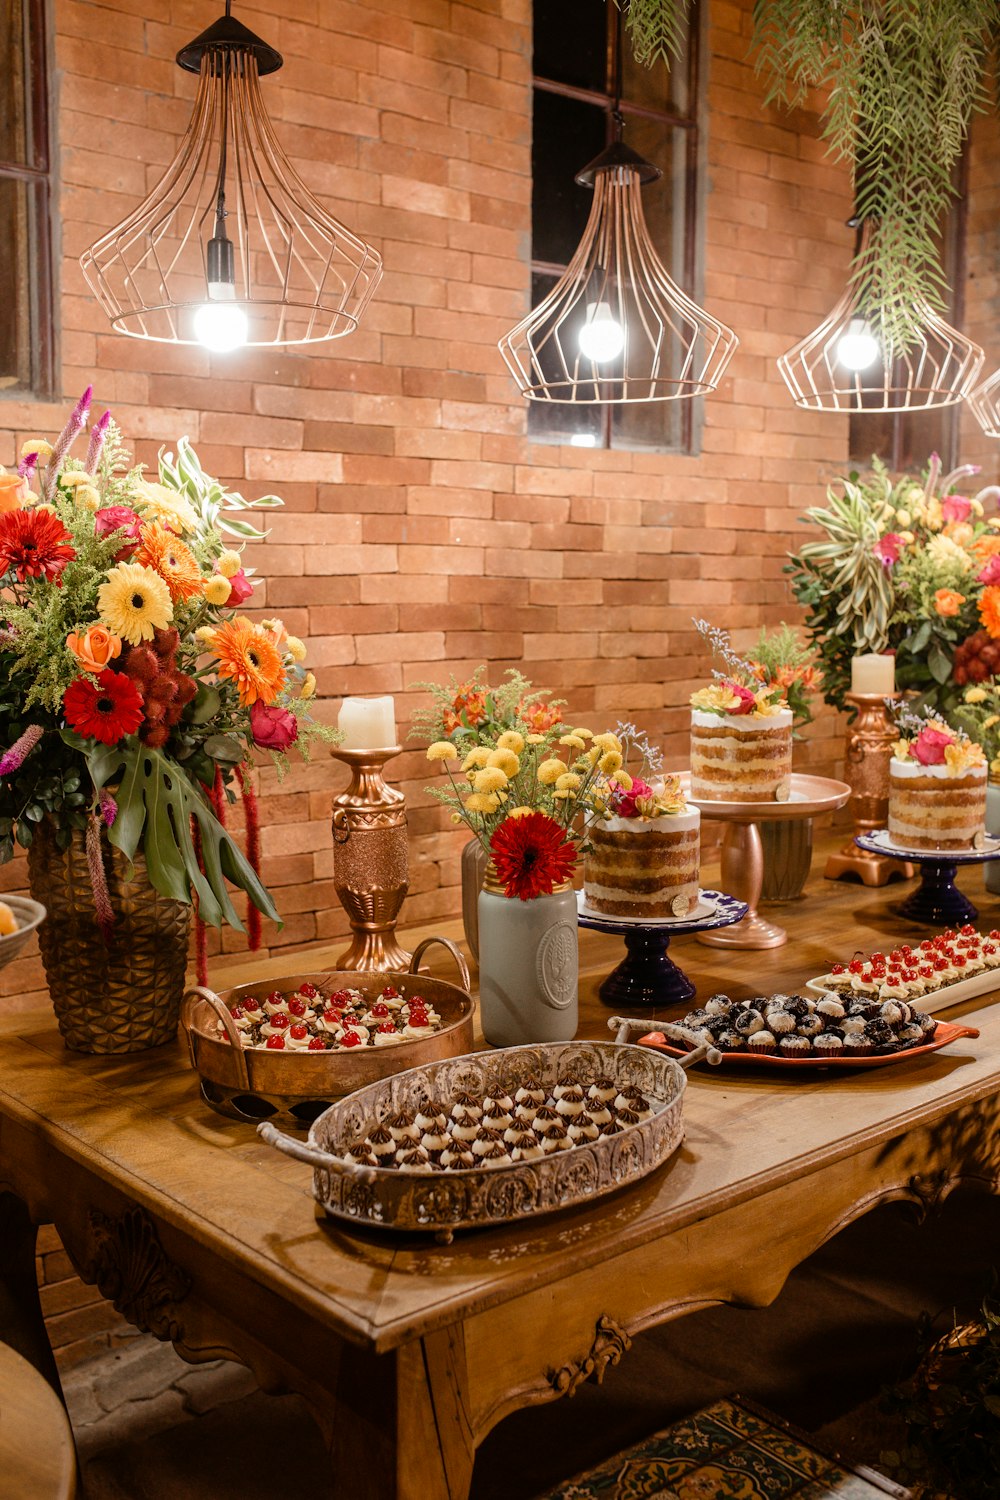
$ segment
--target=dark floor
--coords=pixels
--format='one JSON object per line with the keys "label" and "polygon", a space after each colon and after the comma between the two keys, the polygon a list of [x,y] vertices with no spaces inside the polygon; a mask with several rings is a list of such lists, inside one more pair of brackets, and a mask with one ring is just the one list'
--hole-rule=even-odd
{"label": "dark floor", "polygon": [[[739,1392],[813,1434],[823,1449],[878,1468],[879,1452],[900,1436],[878,1407],[878,1393],[914,1367],[917,1317],[925,1311],[935,1316],[943,1332],[957,1316],[974,1315],[1000,1261],[1000,1201],[957,1193],[922,1225],[908,1205],[887,1205],[851,1226],[799,1268],[770,1309],[713,1308],[638,1336],[618,1367],[609,1370],[602,1387],[585,1386],[574,1397],[511,1416],[486,1439],[477,1458],[471,1500],[531,1500],[569,1476],[726,1393]],[[347,1475],[330,1487],[322,1444],[299,1398],[268,1398],[257,1392],[245,1371],[230,1364],[188,1367],[168,1349],[138,1335],[133,1343],[73,1372],[65,1384],[83,1466],[86,1500],[309,1500],[322,1496],[351,1500],[352,1486]]]}

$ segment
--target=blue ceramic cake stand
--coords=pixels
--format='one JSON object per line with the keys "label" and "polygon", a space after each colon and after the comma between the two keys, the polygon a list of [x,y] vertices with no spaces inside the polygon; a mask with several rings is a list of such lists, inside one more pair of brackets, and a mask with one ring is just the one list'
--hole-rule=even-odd
{"label": "blue ceramic cake stand", "polygon": [[983,863],[1000,857],[1000,839],[986,836],[983,850],[953,851],[917,851],[897,845],[890,840],[888,830],[880,830],[873,833],[855,836],[857,845],[869,853],[905,859],[921,866],[921,882],[914,892],[895,909],[898,914],[914,922],[945,927],[957,927],[978,919],[978,909],[954,884],[958,866]]}
{"label": "blue ceramic cake stand", "polygon": [[629,1006],[649,1006],[688,1005],[695,994],[695,986],[669,956],[667,950],[672,939],[734,924],[745,917],[749,909],[747,903],[716,891],[702,891],[698,906],[690,916],[653,921],[605,916],[587,909],[582,891],[578,893],[579,927],[625,938],[626,957],[601,984],[598,995],[605,1005],[624,1011]]}

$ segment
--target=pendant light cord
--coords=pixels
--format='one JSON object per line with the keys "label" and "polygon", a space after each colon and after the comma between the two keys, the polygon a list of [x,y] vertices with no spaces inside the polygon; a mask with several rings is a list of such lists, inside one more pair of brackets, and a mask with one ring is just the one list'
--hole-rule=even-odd
{"label": "pendant light cord", "polygon": [[622,0],[615,6],[616,16],[614,69],[614,102],[611,117],[613,132],[613,141],[618,144],[623,138],[624,119],[620,108],[623,83],[623,17]]}

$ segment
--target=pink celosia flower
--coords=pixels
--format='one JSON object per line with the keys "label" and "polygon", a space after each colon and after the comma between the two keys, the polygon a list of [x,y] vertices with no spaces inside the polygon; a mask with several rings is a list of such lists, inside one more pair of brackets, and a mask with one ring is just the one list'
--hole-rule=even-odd
{"label": "pink celosia flower", "polygon": [[971,499],[956,495],[949,495],[942,501],[942,513],[944,524],[967,521],[972,509]]}
{"label": "pink celosia flower", "polygon": [[946,747],[955,743],[955,737],[953,733],[929,725],[922,729],[911,745],[911,751],[915,759],[923,765],[935,765],[944,763]]}
{"label": "pink celosia flower", "polygon": [[92,427],[85,465],[86,471],[92,475],[96,474],[97,468],[104,445],[107,430],[111,417],[110,411],[106,410],[103,415]]}
{"label": "pink celosia flower", "polygon": [[64,428],[55,443],[52,454],[46,469],[44,492],[46,500],[51,501],[54,497],[58,478],[64,461],[73,443],[78,435],[86,426],[92,394],[92,386],[88,386],[74,408]]}
{"label": "pink celosia flower", "polygon": [[118,814],[118,808],[115,800],[106,788],[101,788],[98,794],[99,811],[106,827],[111,828]]}
{"label": "pink celosia flower", "polygon": [[44,732],[40,725],[30,725],[0,759],[0,775],[10,775],[20,769],[25,760],[41,739]]}
{"label": "pink celosia flower", "polygon": [[873,552],[886,568],[892,567],[898,560],[906,544],[902,535],[890,532],[885,534],[873,547]]}

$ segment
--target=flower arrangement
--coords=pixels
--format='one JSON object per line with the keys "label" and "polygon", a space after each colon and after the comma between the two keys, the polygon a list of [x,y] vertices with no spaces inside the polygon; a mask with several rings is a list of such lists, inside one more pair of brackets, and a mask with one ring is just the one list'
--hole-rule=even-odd
{"label": "flower arrangement", "polygon": [[986,758],[981,744],[977,742],[961,727],[953,727],[933,711],[916,712],[904,707],[896,711],[895,721],[902,734],[892,749],[899,760],[911,760],[925,766],[944,765],[950,775],[962,776],[974,767],[984,765]]}
{"label": "flower arrangement", "polygon": [[966,689],[962,699],[949,713],[949,722],[981,747],[989,768],[991,778],[1000,780],[1000,684],[993,681],[986,685],[972,685]]}
{"label": "flower arrangement", "polygon": [[245,568],[240,543],[264,536],[243,513],[282,504],[273,495],[249,502],[205,474],[185,438],[174,455],[161,453],[156,481],[133,464],[109,412],[91,426],[84,459],[71,452],[87,428],[91,393],[88,387],[54,445],[37,438],[24,445],[16,474],[0,476],[0,745],[9,747],[0,756],[0,863],[31,844],[38,825],[48,819],[58,848],[67,849],[75,833],[84,832],[99,906],[101,828],[130,860],[141,847],[152,883],[164,896],[197,903],[201,920],[241,928],[225,882],[241,887],[251,900],[251,938],[261,913],[278,917],[255,866],[224,827],[224,807],[239,786],[247,805],[248,842],[257,843],[250,765],[254,747],[270,749],[282,770],[289,747],[332,732],[312,720],[307,705],[316,681],[304,668],[305,648],[276,618],[256,623],[237,611],[254,593],[253,569]]}
{"label": "flower arrangement", "polygon": [[490,743],[506,730],[544,735],[561,726],[563,700],[554,700],[548,690],[533,688],[531,682],[515,669],[508,669],[501,684],[493,688],[484,682],[485,666],[479,666],[471,679],[461,684],[453,676],[446,685],[419,682],[415,687],[432,695],[432,706],[414,714],[410,736],[439,741],[447,738],[464,748],[481,743]]}
{"label": "flower arrangement", "polygon": [[811,717],[806,696],[816,677],[810,664],[810,653],[798,643],[792,630],[787,626],[770,638],[764,630],[756,647],[755,660],[741,658],[734,650],[728,633],[701,618],[692,621],[714,656],[723,662],[725,670],[712,669],[713,684],[695,692],[689,700],[693,709],[723,717],[730,716],[771,717],[790,708],[802,723]]}
{"label": "flower arrangement", "polygon": [[786,567],[794,595],[806,610],[806,629],[818,653],[826,701],[841,709],[850,686],[851,658],[860,653],[895,652],[897,689],[914,691],[926,703],[944,712],[960,699],[962,685],[983,680],[1000,667],[1000,515],[985,516],[986,504],[1000,495],[1000,488],[990,486],[971,496],[956,494],[956,486],[979,471],[969,464],[942,476],[940,458],[933,454],[921,483],[908,476],[893,481],[884,465],[875,459],[870,477],[851,476],[828,489],[828,505],[807,510],[806,518],[824,530],[824,540],[804,544]]}

